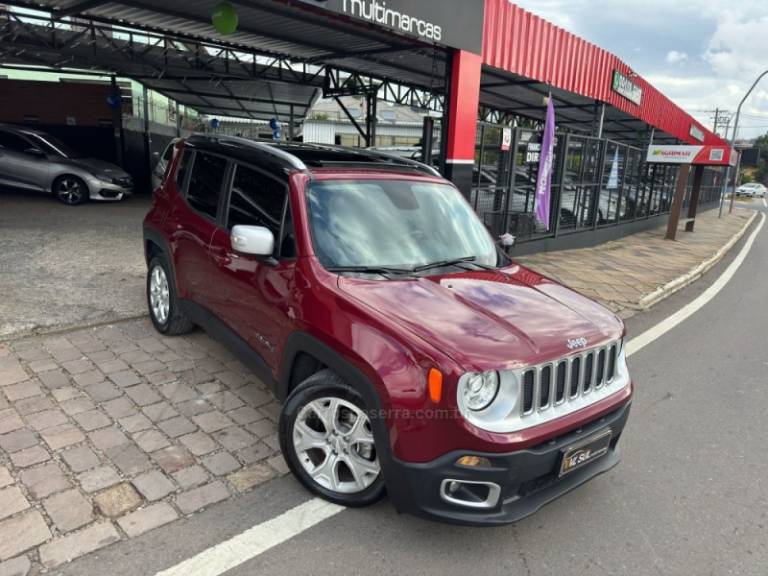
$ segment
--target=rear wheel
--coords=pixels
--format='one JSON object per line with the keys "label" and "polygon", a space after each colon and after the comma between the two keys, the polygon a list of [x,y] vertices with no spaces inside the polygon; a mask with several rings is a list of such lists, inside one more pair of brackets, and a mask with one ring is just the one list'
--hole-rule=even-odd
{"label": "rear wheel", "polygon": [[88,200],[89,196],[89,192],[87,186],[83,180],[75,176],[66,175],[59,178],[53,183],[53,192],[57,200],[67,205],[75,205],[80,204]]}
{"label": "rear wheel", "polygon": [[366,506],[379,500],[384,495],[384,485],[370,420],[363,401],[359,394],[332,371],[324,370],[309,377],[291,393],[282,410],[279,431],[282,451],[292,472],[309,490],[336,504],[355,507]]}
{"label": "rear wheel", "polygon": [[194,325],[186,316],[180,308],[178,299],[168,264],[163,254],[151,258],[147,278],[147,299],[150,316],[154,326],[160,332],[167,335],[178,335],[185,334],[193,330]]}

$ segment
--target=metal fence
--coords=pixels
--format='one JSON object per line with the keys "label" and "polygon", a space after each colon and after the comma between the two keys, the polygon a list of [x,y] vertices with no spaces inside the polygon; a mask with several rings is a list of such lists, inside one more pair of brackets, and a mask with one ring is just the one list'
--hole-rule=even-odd
{"label": "metal fence", "polygon": [[[527,128],[513,128],[510,151],[502,150],[502,126],[480,123],[478,127],[472,194],[470,200],[475,210],[493,234],[510,233],[516,237],[518,243],[596,230],[602,228],[622,225],[667,214],[671,207],[678,170],[676,166],[646,164],[644,149],[609,140],[569,133],[557,133],[555,141],[549,226],[539,222],[535,216],[535,192],[538,173],[542,132]],[[717,202],[721,191],[723,170],[715,168],[706,168],[702,182],[700,204]],[[693,177],[692,170],[685,202],[690,194]]]}

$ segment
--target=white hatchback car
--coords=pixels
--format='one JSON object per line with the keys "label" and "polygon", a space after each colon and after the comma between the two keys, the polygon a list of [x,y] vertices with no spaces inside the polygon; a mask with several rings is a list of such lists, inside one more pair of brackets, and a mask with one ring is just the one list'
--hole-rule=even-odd
{"label": "white hatchback car", "polygon": [[744,184],[736,189],[736,196],[760,197],[763,198],[766,196],[766,192],[768,192],[768,188],[760,183],[753,182]]}

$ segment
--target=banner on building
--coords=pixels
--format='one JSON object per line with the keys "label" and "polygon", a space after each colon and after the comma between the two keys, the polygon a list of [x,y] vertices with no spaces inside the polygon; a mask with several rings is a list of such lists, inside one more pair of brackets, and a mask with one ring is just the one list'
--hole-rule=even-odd
{"label": "banner on building", "polygon": [[541,147],[541,151],[535,198],[535,217],[549,232],[550,224],[551,182],[554,163],[555,123],[555,116],[554,111],[553,100],[550,96],[548,100],[544,132]]}
{"label": "banner on building", "polygon": [[648,149],[646,161],[650,163],[684,165],[682,164],[719,166],[736,165],[736,155],[730,146],[696,145],[651,145]]}

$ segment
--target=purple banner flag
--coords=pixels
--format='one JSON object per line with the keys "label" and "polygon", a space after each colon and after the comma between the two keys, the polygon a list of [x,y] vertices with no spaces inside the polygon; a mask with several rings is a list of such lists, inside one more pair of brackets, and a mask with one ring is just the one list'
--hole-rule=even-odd
{"label": "purple banner flag", "polygon": [[553,166],[553,154],[555,138],[554,134],[555,130],[555,114],[551,96],[548,100],[544,132],[542,143],[535,197],[535,214],[538,221],[542,223],[547,231],[549,231],[550,223],[551,185]]}

